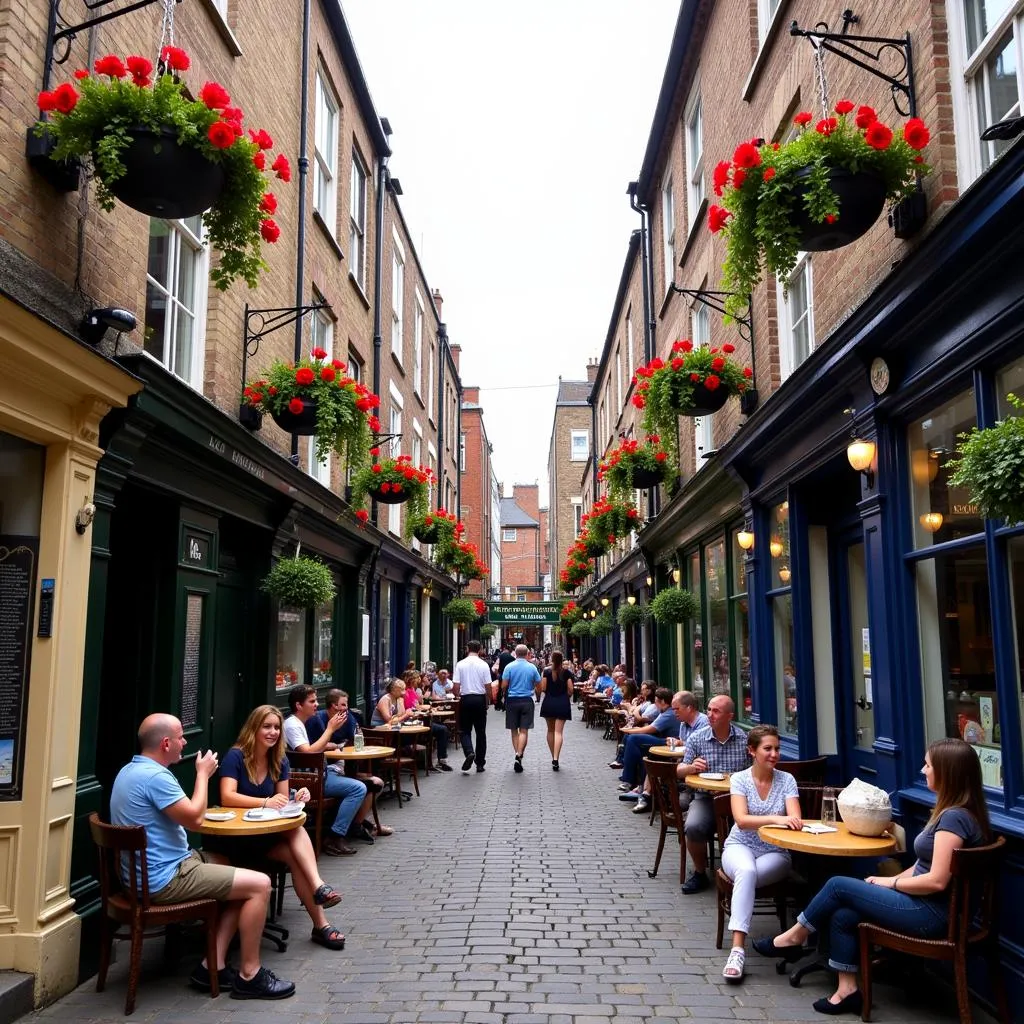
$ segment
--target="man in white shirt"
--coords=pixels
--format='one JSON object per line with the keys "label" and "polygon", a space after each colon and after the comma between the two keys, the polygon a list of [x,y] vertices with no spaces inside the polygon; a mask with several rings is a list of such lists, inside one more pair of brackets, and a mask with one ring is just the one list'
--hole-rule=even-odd
{"label": "man in white shirt", "polygon": [[[467,774],[475,759],[477,773],[484,771],[487,745],[486,734],[487,708],[492,696],[492,670],[479,656],[481,646],[479,641],[472,640],[467,643],[467,656],[456,664],[454,671],[454,693],[460,700],[459,710],[460,736],[465,759],[462,765],[462,772]],[[473,731],[477,740],[474,748]]]}

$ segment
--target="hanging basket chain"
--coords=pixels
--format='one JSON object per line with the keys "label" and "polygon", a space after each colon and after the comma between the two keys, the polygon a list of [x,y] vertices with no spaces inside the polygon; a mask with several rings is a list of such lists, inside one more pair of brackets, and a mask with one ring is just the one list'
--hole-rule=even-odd
{"label": "hanging basket chain", "polygon": [[161,33],[160,40],[157,52],[157,63],[159,66],[165,45],[174,46],[174,14],[176,5],[179,0],[164,0],[164,9],[161,27]]}
{"label": "hanging basket chain", "polygon": [[[828,118],[830,106],[828,95],[828,87],[824,64],[824,49],[820,40],[814,45],[815,53],[815,65],[817,74],[822,114],[822,118]],[[812,43],[814,43],[814,37],[811,37]]]}

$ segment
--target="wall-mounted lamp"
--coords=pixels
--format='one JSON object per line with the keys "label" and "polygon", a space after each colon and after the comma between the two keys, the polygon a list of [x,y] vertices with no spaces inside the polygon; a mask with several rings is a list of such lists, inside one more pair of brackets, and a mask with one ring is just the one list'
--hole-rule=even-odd
{"label": "wall-mounted lamp", "polygon": [[942,527],[944,520],[943,514],[936,512],[929,512],[919,516],[919,522],[923,529],[930,533],[934,534]]}
{"label": "wall-mounted lamp", "polygon": [[130,311],[114,307],[90,309],[83,318],[79,326],[79,333],[83,340],[92,345],[98,345],[109,327],[120,332],[130,332],[134,330],[137,324],[136,316]]}
{"label": "wall-mounted lamp", "polygon": [[651,587],[653,583],[653,578],[649,574],[646,578],[646,586]]}
{"label": "wall-mounted lamp", "polygon": [[601,602],[602,607],[606,608],[609,604],[609,598],[605,596],[600,599],[600,604]]}
{"label": "wall-mounted lamp", "polygon": [[597,613],[596,609],[591,609],[590,612],[590,616],[592,619],[597,617]]}
{"label": "wall-mounted lamp", "polygon": [[864,474],[868,488],[874,487],[874,472],[873,468],[876,451],[876,446],[873,441],[856,438],[848,444],[847,451],[848,460],[852,468]]}
{"label": "wall-mounted lamp", "polygon": [[773,536],[770,541],[769,548],[771,555],[776,558],[781,556],[784,550],[784,545],[781,539],[777,536]]}
{"label": "wall-mounted lamp", "polygon": [[626,599],[628,604],[631,606],[636,604],[636,598],[634,594],[629,594]]}
{"label": "wall-mounted lamp", "polygon": [[681,574],[680,569],[676,568],[672,570],[671,574],[674,583],[678,585],[681,579]]}
{"label": "wall-mounted lamp", "polygon": [[95,505],[86,498],[82,506],[77,512],[75,520],[75,529],[77,534],[83,535],[88,527],[93,522],[96,510]]}
{"label": "wall-mounted lamp", "polygon": [[423,596],[430,597],[433,591],[432,582],[427,582],[422,591]]}
{"label": "wall-mounted lamp", "polygon": [[791,578],[791,572],[788,567],[784,565],[780,568],[779,573],[780,580],[784,583],[788,583]]}
{"label": "wall-mounted lamp", "polygon": [[739,530],[736,535],[736,539],[737,543],[742,550],[747,551],[752,549],[755,541],[755,537],[753,532],[745,530]]}

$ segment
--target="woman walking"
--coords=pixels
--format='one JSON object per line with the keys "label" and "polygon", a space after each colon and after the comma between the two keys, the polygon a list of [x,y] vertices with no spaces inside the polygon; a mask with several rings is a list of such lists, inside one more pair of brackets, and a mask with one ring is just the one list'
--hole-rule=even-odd
{"label": "woman walking", "polygon": [[547,720],[547,741],[552,757],[551,767],[555,771],[559,771],[559,757],[563,742],[563,731],[565,722],[571,719],[571,700],[573,693],[573,677],[571,671],[564,666],[562,652],[556,649],[551,652],[551,665],[543,671],[540,684],[543,701],[539,715]]}

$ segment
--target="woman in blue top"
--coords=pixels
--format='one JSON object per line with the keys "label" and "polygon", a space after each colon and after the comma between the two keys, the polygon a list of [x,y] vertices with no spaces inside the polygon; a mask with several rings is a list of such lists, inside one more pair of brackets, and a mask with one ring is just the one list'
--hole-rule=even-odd
{"label": "woman in blue top", "polygon": [[730,779],[731,808],[734,824],[724,844],[721,860],[722,870],[733,882],[729,928],[733,933],[732,947],[722,973],[727,982],[738,983],[744,977],[745,943],[752,916],[756,888],[782,880],[790,871],[790,853],[763,841],[757,831],[762,825],[777,825],[799,830],[803,827],[796,781],[791,774],[774,768],[780,757],[779,733],[774,725],[759,725],[750,730],[747,737],[747,746],[753,762],[750,768],[733,773]]}
{"label": "woman in blue top", "polygon": [[858,986],[858,923],[867,921],[925,938],[940,937],[948,928],[948,900],[945,893],[950,883],[953,850],[983,845],[990,841],[990,826],[983,792],[980,762],[973,748],[961,739],[941,739],[928,747],[922,771],[929,789],[936,793],[935,809],[913,847],[918,860],[898,876],[869,877],[863,880],[840,877],[832,878],[797,918],[798,923],[774,939],[755,940],[754,948],[762,954],[794,961],[802,955],[801,947],[811,933],[828,926],[830,939],[830,966],[838,972],[838,987],[831,997],[823,997],[812,1004],[815,1010],[824,1014],[861,1013],[862,999]]}
{"label": "woman in blue top", "polygon": [[[278,708],[263,704],[252,711],[241,730],[235,744],[226,754],[220,765],[220,802],[224,807],[282,809],[289,801],[289,764],[286,756],[282,717]],[[344,948],[345,936],[328,923],[323,910],[339,903],[342,898],[319,874],[316,858],[308,833],[302,827],[263,837],[241,837],[225,842],[231,845],[221,850],[232,860],[252,861],[264,857],[286,864],[292,876],[294,888],[313,923],[312,941],[336,951]],[[310,798],[309,789],[301,788],[295,794],[295,800],[305,804]]]}

